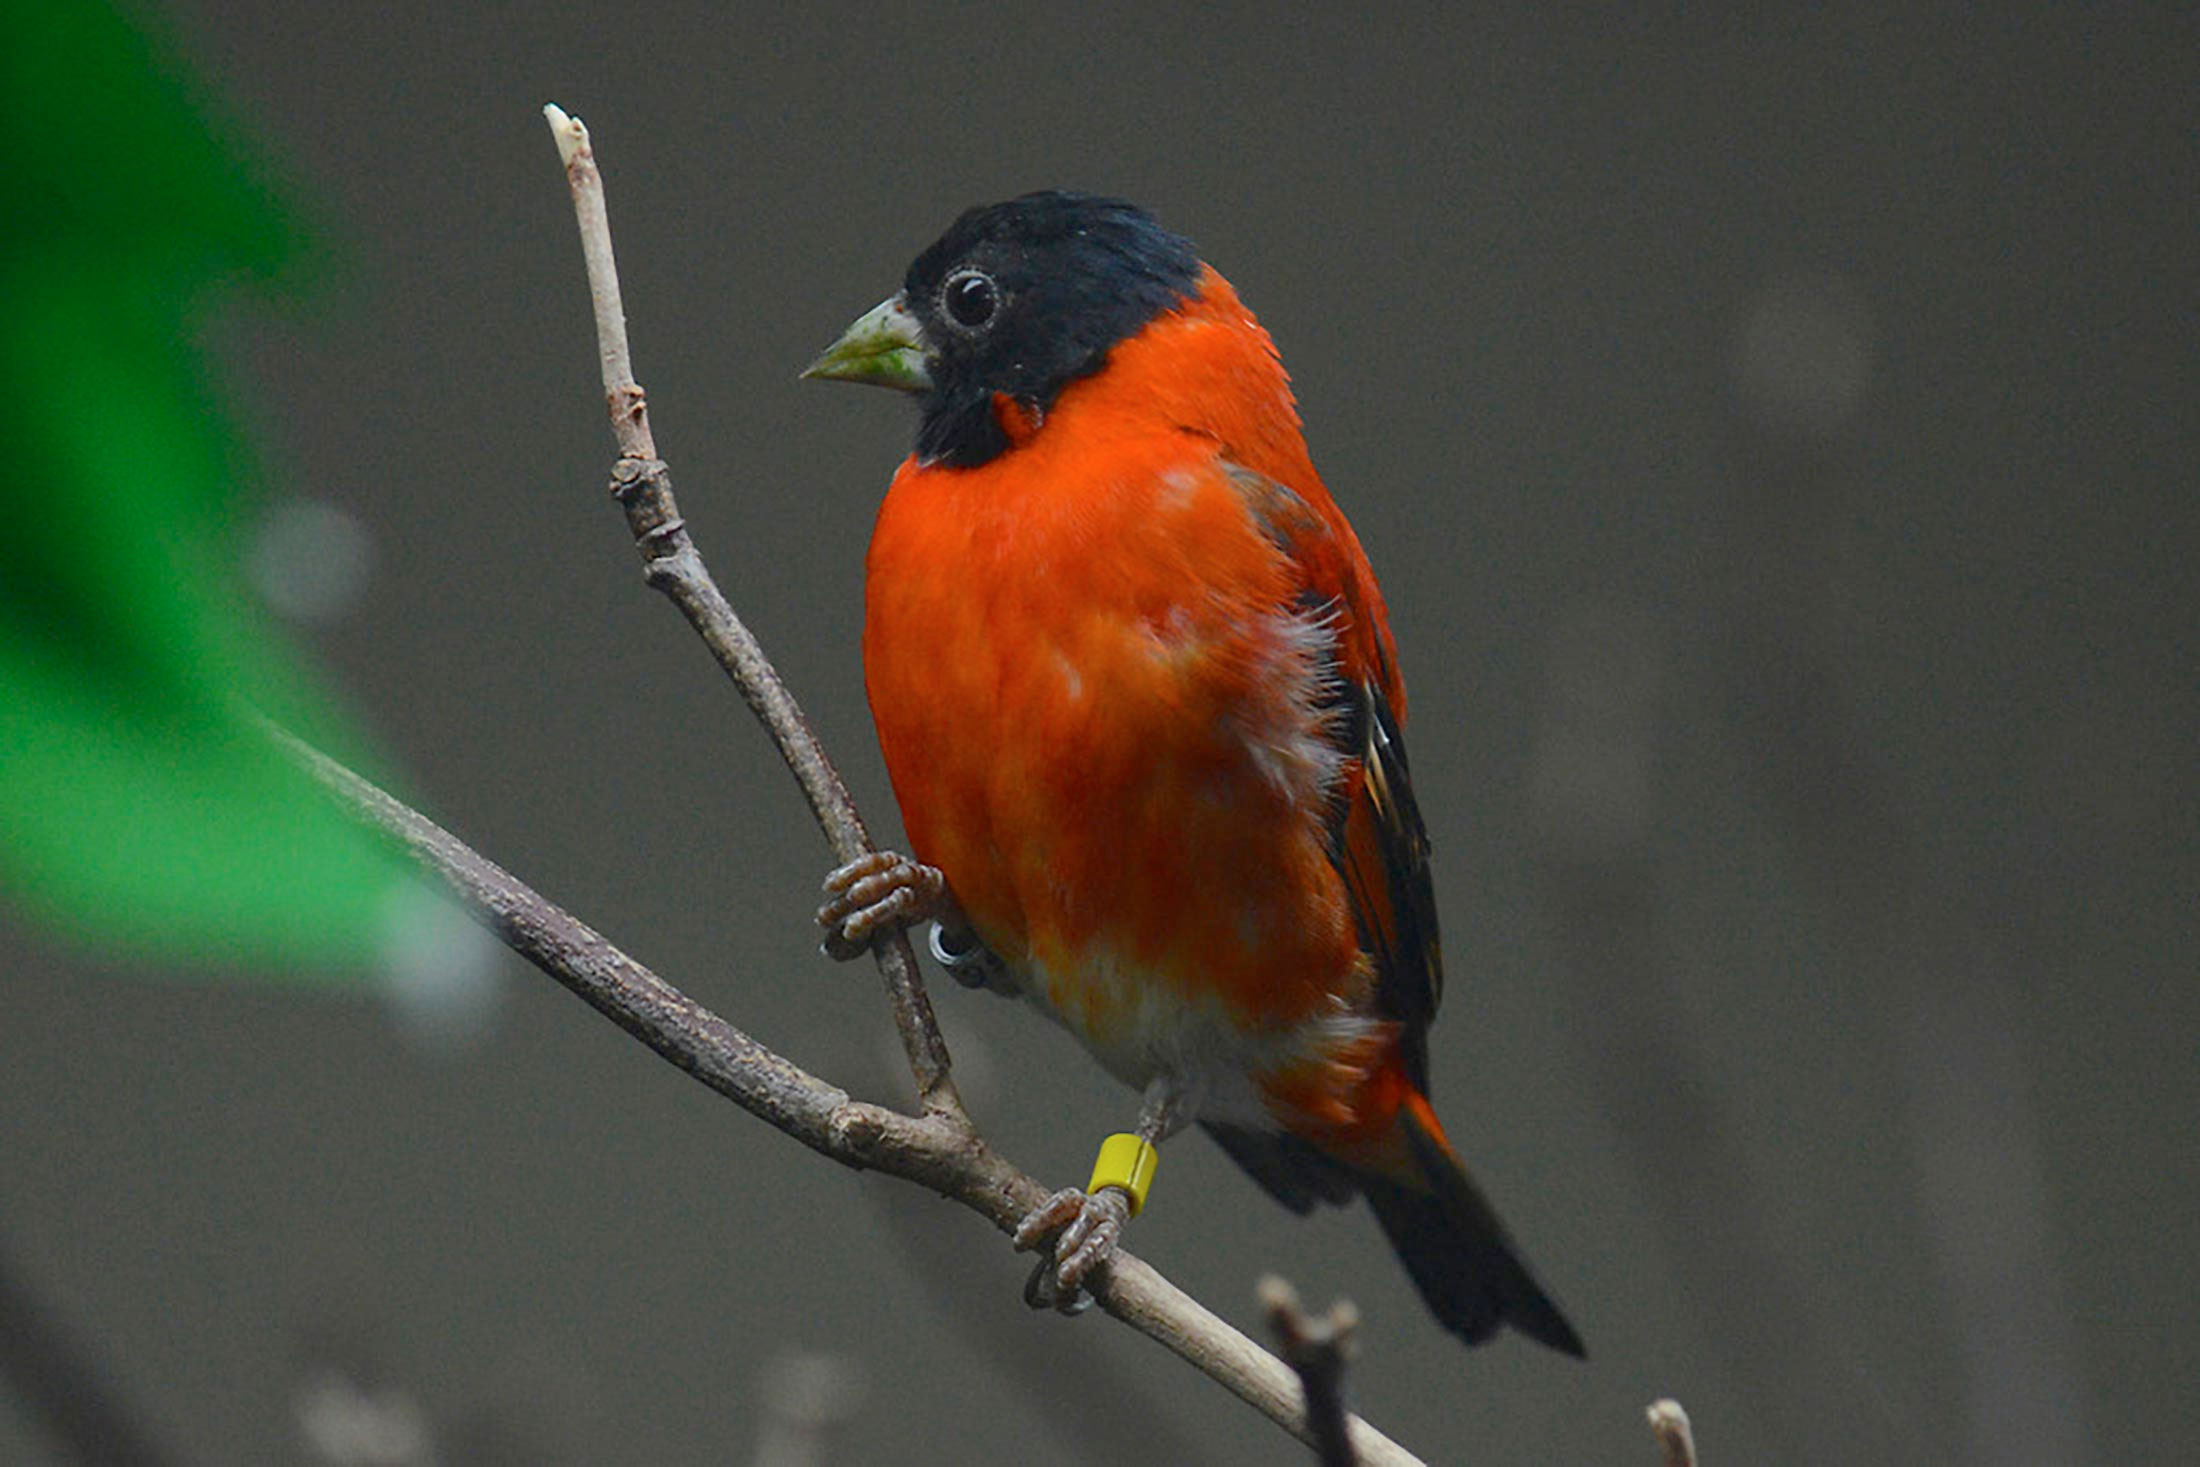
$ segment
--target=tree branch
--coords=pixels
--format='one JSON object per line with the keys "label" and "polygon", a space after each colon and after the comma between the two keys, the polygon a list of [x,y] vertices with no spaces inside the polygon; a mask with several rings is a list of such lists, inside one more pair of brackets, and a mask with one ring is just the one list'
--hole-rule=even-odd
{"label": "tree branch", "polygon": [[[931,1111],[914,1117],[850,1098],[845,1092],[796,1065],[685,995],[628,954],[429,819],[294,736],[269,724],[271,736],[314,777],[364,820],[394,838],[504,943],[667,1060],[751,1113],[834,1161],[911,1180],[982,1215],[1005,1235],[1050,1191],[999,1155],[960,1117]],[[1286,1366],[1130,1253],[1120,1251],[1091,1285],[1102,1309],[1173,1351],[1300,1439],[1311,1442],[1296,1377]],[[1356,1417],[1349,1422],[1360,1461],[1377,1467],[1417,1467],[1420,1460]]]}
{"label": "tree branch", "polygon": [[[666,463],[657,457],[643,389],[634,377],[603,189],[585,126],[552,103],[543,109],[565,165],[590,285],[607,407],[621,457],[612,469],[611,491],[624,510],[650,585],[667,596],[689,621],[768,732],[803,792],[839,865],[873,850],[867,829],[803,712],[754,637],[715,585],[679,514]],[[873,949],[924,1110],[968,1122],[950,1074],[950,1062],[907,940],[898,932],[878,939]]]}

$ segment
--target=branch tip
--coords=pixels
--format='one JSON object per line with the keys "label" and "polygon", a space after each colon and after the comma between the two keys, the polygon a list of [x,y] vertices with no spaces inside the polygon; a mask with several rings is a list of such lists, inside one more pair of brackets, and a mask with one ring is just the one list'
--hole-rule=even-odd
{"label": "branch tip", "polygon": [[1697,1458],[1690,1420],[1684,1408],[1675,1399],[1663,1398],[1652,1403],[1646,1410],[1646,1417],[1661,1447],[1663,1467],[1697,1467]]}
{"label": "branch tip", "polygon": [[590,147],[589,133],[584,123],[553,102],[544,104],[543,114],[557,144],[563,164],[570,167],[576,158],[587,153]]}

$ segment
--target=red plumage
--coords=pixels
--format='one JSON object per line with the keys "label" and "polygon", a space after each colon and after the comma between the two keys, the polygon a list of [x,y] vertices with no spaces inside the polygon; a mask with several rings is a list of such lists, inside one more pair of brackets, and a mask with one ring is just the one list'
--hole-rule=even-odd
{"label": "red plumage", "polygon": [[[1202,1121],[1269,1191],[1299,1210],[1364,1191],[1439,1319],[1471,1341],[1505,1323],[1577,1355],[1581,1343],[1519,1262],[1501,1226],[1458,1162],[1427,1104],[1426,1034],[1442,985],[1427,848],[1401,745],[1406,703],[1382,595],[1356,537],[1309,461],[1287,377],[1268,337],[1225,280],[1127,205],[1047,194],[969,215],[913,268],[898,305],[927,406],[927,431],[888,489],[868,555],[864,666],[881,745],[916,857],[941,871],[970,928],[1003,962],[1010,985],[1069,1028],[1113,1073]],[[875,341],[862,369],[818,373],[886,381]]]}

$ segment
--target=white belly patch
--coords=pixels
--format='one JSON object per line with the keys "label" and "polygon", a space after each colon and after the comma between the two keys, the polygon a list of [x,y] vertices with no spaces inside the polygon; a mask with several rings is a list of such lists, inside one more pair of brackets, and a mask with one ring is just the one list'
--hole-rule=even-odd
{"label": "white belly patch", "polygon": [[1340,1001],[1333,1010],[1286,1028],[1250,1029],[1240,1026],[1213,997],[1188,995],[1163,978],[1103,956],[1072,973],[1056,973],[1037,963],[1024,978],[1023,998],[1075,1035],[1109,1073],[1139,1092],[1158,1076],[1171,1076],[1194,1119],[1266,1128],[1277,1124],[1256,1082],[1350,1047],[1381,1026],[1381,1021],[1349,1011]]}

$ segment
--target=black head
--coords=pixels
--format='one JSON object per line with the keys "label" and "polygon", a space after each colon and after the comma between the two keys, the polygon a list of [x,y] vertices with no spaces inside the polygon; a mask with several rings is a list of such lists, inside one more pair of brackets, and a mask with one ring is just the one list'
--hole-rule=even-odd
{"label": "black head", "polygon": [[1009,446],[993,410],[993,394],[1005,394],[1032,410],[1045,413],[1065,384],[1099,369],[1113,347],[1195,292],[1200,265],[1192,246],[1128,202],[1050,190],[970,210],[908,267],[901,299],[922,330],[928,379],[916,448],[920,460],[966,466],[986,462]]}
{"label": "black head", "polygon": [[1100,369],[1114,347],[1196,292],[1201,267],[1192,246],[1125,201],[1051,190],[968,211],[909,267],[902,290],[856,322],[804,373],[805,377],[876,384],[920,394],[922,410],[916,453],[922,462],[969,466],[986,463],[1010,446],[993,404],[999,394],[1042,418],[1066,384]]}

